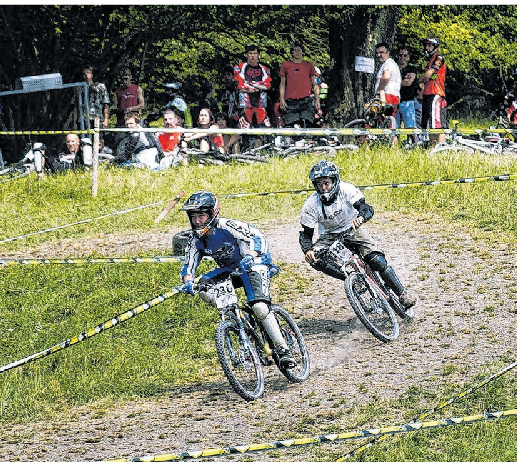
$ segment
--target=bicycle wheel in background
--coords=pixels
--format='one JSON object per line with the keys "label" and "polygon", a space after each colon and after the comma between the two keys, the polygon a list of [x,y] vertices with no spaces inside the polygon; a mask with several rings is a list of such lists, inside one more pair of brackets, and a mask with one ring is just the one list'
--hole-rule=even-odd
{"label": "bicycle wheel in background", "polygon": [[264,390],[264,375],[261,363],[255,350],[250,342],[241,342],[238,326],[234,320],[224,320],[219,323],[216,329],[215,338],[216,351],[223,370],[232,388],[246,401],[250,401],[262,397]]}
{"label": "bicycle wheel in background", "polygon": [[375,337],[384,342],[388,342],[396,339],[399,335],[399,326],[394,313],[386,300],[362,273],[352,273],[345,279],[345,292],[350,303],[354,311],[358,317],[365,326]]}
{"label": "bicycle wheel in background", "polygon": [[471,147],[464,146],[457,144],[452,145],[444,144],[439,144],[429,150],[429,154],[443,153],[447,153],[456,154],[454,153],[473,155],[475,151]]}
{"label": "bicycle wheel in background", "polygon": [[300,383],[306,380],[310,373],[310,362],[308,350],[302,334],[294,319],[290,316],[288,312],[278,305],[271,305],[271,311],[273,311],[278,322],[283,336],[297,364],[295,368],[289,369],[285,369],[279,368],[285,377],[292,383]]}
{"label": "bicycle wheel in background", "polygon": [[[361,145],[365,143],[368,139],[370,135],[364,134],[357,135],[353,134],[354,135],[344,135],[344,144],[350,144]],[[366,129],[367,124],[365,119],[355,119],[345,124],[343,128],[357,129],[362,130]]]}

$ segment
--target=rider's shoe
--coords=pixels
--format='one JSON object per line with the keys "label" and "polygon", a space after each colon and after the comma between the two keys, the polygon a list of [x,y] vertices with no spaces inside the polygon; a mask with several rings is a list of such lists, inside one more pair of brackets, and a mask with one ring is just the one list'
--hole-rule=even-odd
{"label": "rider's shoe", "polygon": [[279,367],[282,369],[291,369],[296,367],[296,362],[289,349],[282,347],[276,347],[275,351],[278,357]]}
{"label": "rider's shoe", "polygon": [[416,304],[417,300],[416,296],[409,294],[406,290],[399,296],[399,300],[402,305],[405,309],[406,311],[409,310]]}

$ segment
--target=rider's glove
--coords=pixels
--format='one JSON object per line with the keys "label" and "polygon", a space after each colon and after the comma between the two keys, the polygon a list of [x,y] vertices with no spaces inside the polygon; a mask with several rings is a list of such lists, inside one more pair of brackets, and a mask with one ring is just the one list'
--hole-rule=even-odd
{"label": "rider's glove", "polygon": [[239,267],[240,265],[241,270],[246,271],[244,272],[249,272],[254,264],[254,257],[248,254],[244,256],[244,257],[240,262]]}
{"label": "rider's glove", "polygon": [[194,295],[194,284],[193,280],[187,280],[182,287],[181,290],[183,293],[191,295]]}

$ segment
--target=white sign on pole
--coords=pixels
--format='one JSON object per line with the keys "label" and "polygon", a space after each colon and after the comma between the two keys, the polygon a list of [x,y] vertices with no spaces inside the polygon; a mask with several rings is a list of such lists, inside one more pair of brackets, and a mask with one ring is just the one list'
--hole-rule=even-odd
{"label": "white sign on pole", "polygon": [[355,61],[355,71],[360,72],[372,74],[374,73],[375,66],[375,62],[373,58],[362,57],[360,56],[356,56]]}

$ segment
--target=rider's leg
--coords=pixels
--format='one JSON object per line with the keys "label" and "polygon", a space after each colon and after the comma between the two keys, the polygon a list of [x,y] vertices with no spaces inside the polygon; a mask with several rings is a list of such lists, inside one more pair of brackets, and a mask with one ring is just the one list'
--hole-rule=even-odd
{"label": "rider's leg", "polygon": [[408,293],[407,292],[397,276],[393,268],[389,266],[385,258],[384,254],[377,252],[372,252],[364,257],[371,269],[377,272],[388,287],[398,296],[401,303],[406,309],[411,308],[416,302],[416,298]]}
{"label": "rider's leg", "polygon": [[295,367],[296,363],[281,332],[280,327],[274,314],[270,309],[270,268],[266,265],[254,265],[251,270],[243,273],[241,277],[249,304],[270,338],[274,345],[275,351],[278,356],[280,367],[287,368]]}

